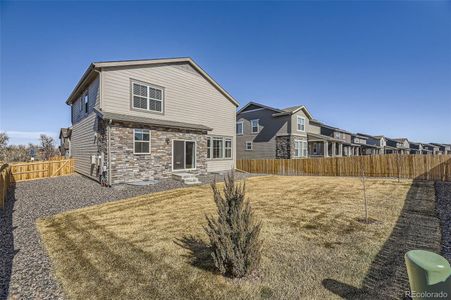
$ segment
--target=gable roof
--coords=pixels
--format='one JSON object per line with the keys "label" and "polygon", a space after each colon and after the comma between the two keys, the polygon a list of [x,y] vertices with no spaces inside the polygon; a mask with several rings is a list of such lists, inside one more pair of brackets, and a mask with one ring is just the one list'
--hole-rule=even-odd
{"label": "gable roof", "polygon": [[69,128],[61,128],[60,131],[59,137],[61,140],[61,137],[66,138],[70,137],[71,133],[71,129]]}
{"label": "gable roof", "polygon": [[165,64],[171,64],[188,63],[197,71],[222,94],[237,107],[239,106],[239,103],[209,75],[198,65],[194,61],[191,57],[181,57],[179,58],[170,58],[154,59],[132,60],[110,61],[97,62],[93,62],[87,69],[66,101],[68,105],[74,101],[74,97],[91,81],[102,68],[113,67],[128,67],[144,65]]}
{"label": "gable roof", "polygon": [[380,137],[373,136],[368,134],[362,133],[356,133],[356,135],[361,136],[368,138],[376,139],[380,139]]}
{"label": "gable roof", "polygon": [[263,104],[252,101],[250,101],[239,110],[238,109],[237,114],[244,112],[248,108],[253,106],[260,107],[261,109],[265,108],[276,112],[283,112],[279,109],[264,105]]}
{"label": "gable roof", "polygon": [[343,129],[331,126],[324,123],[318,120],[314,119],[313,118],[310,122],[312,123],[320,126],[326,128],[336,131],[352,135],[356,135],[352,133]]}
{"label": "gable roof", "polygon": [[283,109],[282,108],[282,112],[274,114],[273,116],[278,117],[276,116],[290,115],[294,114],[301,110],[305,111],[304,112],[311,121],[313,118],[313,117],[304,105],[299,105],[297,106],[288,107]]}
{"label": "gable roof", "polygon": [[268,106],[255,102],[251,101],[248,103],[239,110],[238,109],[237,114],[239,114],[245,112],[249,107],[254,106],[260,107],[262,109],[266,109],[274,111],[273,117],[276,117],[286,115],[291,115],[299,111],[299,110],[303,110],[307,116],[310,120],[314,119],[310,113],[304,105],[299,105],[286,108],[282,109],[280,109]]}

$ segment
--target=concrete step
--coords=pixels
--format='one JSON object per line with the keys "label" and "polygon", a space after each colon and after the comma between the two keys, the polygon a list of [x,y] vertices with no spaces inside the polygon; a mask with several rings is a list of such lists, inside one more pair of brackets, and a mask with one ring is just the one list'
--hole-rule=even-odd
{"label": "concrete step", "polygon": [[201,183],[196,176],[196,174],[184,172],[174,172],[176,173],[172,173],[172,178],[175,180],[183,182],[183,183],[188,185],[201,184]]}
{"label": "concrete step", "polygon": [[176,180],[183,181],[184,179],[195,178],[196,178],[196,175],[191,173],[182,172],[178,172],[176,173],[172,173],[172,178]]}
{"label": "concrete step", "polygon": [[196,178],[188,178],[190,179],[186,179],[182,182],[184,182],[184,184],[190,185],[201,184],[201,182]]}

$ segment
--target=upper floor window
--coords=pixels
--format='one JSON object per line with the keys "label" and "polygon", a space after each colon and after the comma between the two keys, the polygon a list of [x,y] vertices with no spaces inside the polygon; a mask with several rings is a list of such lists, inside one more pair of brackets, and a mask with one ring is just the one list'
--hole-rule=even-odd
{"label": "upper floor window", "polygon": [[80,97],[78,100],[78,104],[79,112],[82,112],[83,110],[83,97]]}
{"label": "upper floor window", "polygon": [[300,131],[304,132],[305,130],[305,118],[303,117],[298,116],[297,119],[297,130]]}
{"label": "upper floor window", "polygon": [[89,95],[87,91],[83,97],[83,101],[84,111],[86,113],[88,113],[89,107]]}
{"label": "upper floor window", "polygon": [[149,154],[150,152],[150,131],[146,129],[134,129],[134,153],[137,154]]}
{"label": "upper floor window", "polygon": [[251,132],[254,133],[258,133],[259,131],[259,120],[257,119],[253,120],[251,120]]}
{"label": "upper floor window", "polygon": [[163,93],[162,89],[157,88],[153,86],[142,84],[132,83],[132,104],[133,108],[141,109],[158,112],[163,112]]}
{"label": "upper floor window", "polygon": [[238,135],[242,135],[243,133],[243,122],[241,121],[242,122],[237,122],[236,125],[236,134]]}

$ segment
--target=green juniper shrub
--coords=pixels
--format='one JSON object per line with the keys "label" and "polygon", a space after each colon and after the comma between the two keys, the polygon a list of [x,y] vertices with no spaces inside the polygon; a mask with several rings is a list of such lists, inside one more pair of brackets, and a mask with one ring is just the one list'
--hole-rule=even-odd
{"label": "green juniper shrub", "polygon": [[249,200],[245,198],[245,184],[235,184],[235,177],[233,171],[224,178],[225,182],[223,191],[224,197],[219,190],[214,180],[211,185],[213,192],[218,214],[217,218],[206,216],[208,222],[205,229],[210,241],[213,260],[216,267],[221,274],[236,278],[247,276],[259,266],[261,255],[262,241],[258,238],[262,227],[261,222],[255,221]]}

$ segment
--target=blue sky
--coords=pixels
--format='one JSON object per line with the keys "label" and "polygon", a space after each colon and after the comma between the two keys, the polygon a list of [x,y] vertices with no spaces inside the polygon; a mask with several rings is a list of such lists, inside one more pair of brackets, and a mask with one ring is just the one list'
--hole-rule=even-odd
{"label": "blue sky", "polygon": [[66,99],[91,61],[190,56],[243,105],[254,100],[277,108],[301,104],[306,105],[315,118],[334,126],[356,132],[408,138],[415,141],[451,143],[451,2],[430,1],[411,2],[188,2],[158,3],[136,2],[1,2],[1,73],[0,130],[10,133],[12,143],[35,142],[40,132],[57,136],[59,128],[70,125],[69,107],[64,104]]}

